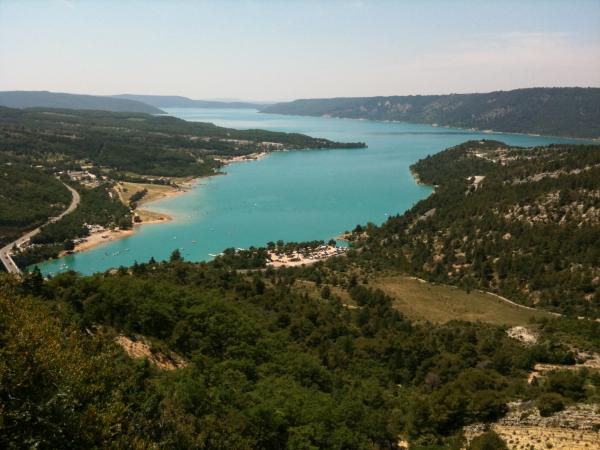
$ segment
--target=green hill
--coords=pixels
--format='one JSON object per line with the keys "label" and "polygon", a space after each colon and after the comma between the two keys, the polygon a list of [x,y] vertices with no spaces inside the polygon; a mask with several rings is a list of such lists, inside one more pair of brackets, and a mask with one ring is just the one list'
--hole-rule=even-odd
{"label": "green hill", "polygon": [[112,96],[114,98],[134,100],[140,102],[160,108],[178,107],[183,108],[212,108],[225,109],[229,108],[248,109],[258,109],[265,106],[264,104],[259,104],[246,102],[234,101],[227,102],[225,101],[199,100],[194,100],[186,97],[180,96],[148,95],[123,94]]}
{"label": "green hill", "polygon": [[55,108],[95,110],[100,110],[118,112],[133,112],[155,114],[164,113],[158,108],[135,100],[127,99],[122,99],[103,96],[83,95],[77,94],[59,93],[44,91],[5,91],[0,93],[0,106],[15,108]]}
{"label": "green hill", "polygon": [[[555,145],[537,148],[515,148],[498,141],[473,141],[465,143],[419,161],[411,167],[421,182],[438,186],[434,193],[405,213],[391,218],[383,226],[370,228],[365,239],[359,243],[361,264],[376,270],[394,268],[434,281],[455,284],[467,289],[477,288],[495,292],[530,306],[536,306],[567,314],[600,317],[600,145]],[[356,236],[360,236],[363,230],[358,228]]]}
{"label": "green hill", "polygon": [[57,170],[78,168],[84,161],[97,167],[154,176],[196,176],[212,174],[220,164],[213,158],[245,155],[255,152],[282,149],[335,148],[364,147],[363,143],[340,143],[296,133],[284,133],[255,129],[241,130],[219,127],[211,123],[191,122],[169,116],[156,116],[140,113],[54,109],[16,109],[0,107],[0,160],[24,162],[44,166],[50,166]]}
{"label": "green hill", "polygon": [[526,133],[587,138],[600,138],[600,88],[531,88],[487,93],[349,98],[305,99],[263,107],[261,112],[267,113],[338,117],[434,124],[446,126],[485,130],[489,129],[502,132]]}

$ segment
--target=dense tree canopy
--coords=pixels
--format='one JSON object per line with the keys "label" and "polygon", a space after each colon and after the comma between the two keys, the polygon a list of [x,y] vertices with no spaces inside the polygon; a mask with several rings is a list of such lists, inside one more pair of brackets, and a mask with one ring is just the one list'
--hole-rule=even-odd
{"label": "dense tree canopy", "polygon": [[[79,447],[88,442],[104,442],[108,428],[115,440],[153,444],[167,448],[347,448],[352,449],[389,448],[402,436],[410,440],[414,448],[451,447],[460,440],[462,425],[478,422],[492,422],[505,414],[507,401],[557,394],[566,402],[586,401],[596,395],[598,381],[589,374],[557,374],[539,385],[527,385],[526,374],[536,362],[562,362],[571,351],[551,334],[542,334],[539,344],[527,348],[509,337],[501,327],[462,322],[439,325],[411,322],[393,309],[390,297],[357,282],[346,287],[356,308],[347,308],[333,292],[327,298],[309,296],[294,288],[294,270],[235,272],[226,262],[193,264],[184,262],[175,255],[169,263],[146,263],[86,278],[68,272],[43,283],[37,272],[19,284],[3,279],[0,327],[4,365],[0,367],[5,405],[1,424],[4,442],[14,443],[26,439],[48,449],[59,436],[68,436],[66,447]],[[188,361],[188,367],[165,373],[121,358],[109,338],[115,333],[152,338],[153,352],[176,352]],[[31,427],[27,418],[33,414],[43,425]],[[53,346],[51,358],[40,346],[42,341]],[[28,372],[28,358],[33,358],[36,374]],[[23,330],[18,341],[12,338],[16,328]],[[53,423],[61,424],[51,433],[46,430]]]}

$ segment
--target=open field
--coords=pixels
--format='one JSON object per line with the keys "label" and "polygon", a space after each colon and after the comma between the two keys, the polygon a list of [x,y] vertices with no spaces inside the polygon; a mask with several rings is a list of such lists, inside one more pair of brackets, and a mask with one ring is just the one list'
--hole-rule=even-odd
{"label": "open field", "polygon": [[[406,275],[387,275],[370,279],[368,284],[372,288],[379,288],[389,295],[394,299],[394,306],[401,312],[410,318],[416,320],[427,320],[437,323],[442,323],[454,320],[477,321],[501,325],[527,325],[532,318],[552,317],[550,313],[539,310],[532,310],[506,302],[496,296],[478,291],[467,292],[452,286],[429,283]],[[316,286],[314,282],[303,280],[297,280],[293,288],[319,299],[323,286]],[[344,304],[354,307],[354,303],[347,291],[340,287],[329,285],[332,295],[339,297]]]}
{"label": "open field", "polygon": [[525,325],[532,318],[552,317],[548,312],[533,310],[511,304],[493,295],[475,291],[467,292],[452,286],[429,283],[406,275],[376,277],[369,281],[369,285],[374,288],[379,288],[395,299],[394,304],[397,309],[411,318],[420,320],[426,319],[437,323],[442,323],[453,320],[479,321],[503,325]]}

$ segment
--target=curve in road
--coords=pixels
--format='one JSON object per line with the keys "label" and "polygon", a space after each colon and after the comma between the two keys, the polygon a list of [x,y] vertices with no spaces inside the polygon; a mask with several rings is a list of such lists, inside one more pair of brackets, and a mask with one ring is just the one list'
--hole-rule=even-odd
{"label": "curve in road", "polygon": [[76,209],[80,202],[80,195],[76,190],[64,183],[63,184],[68,188],[72,195],[72,201],[67,209],[57,216],[50,218],[45,224],[30,231],[20,237],[16,240],[8,244],[0,249],[0,260],[8,272],[19,275],[22,273],[21,271],[12,258],[11,253],[12,249],[16,246],[18,247],[30,239],[35,235],[39,233],[42,227],[47,224],[56,222],[66,215],[71,213]]}

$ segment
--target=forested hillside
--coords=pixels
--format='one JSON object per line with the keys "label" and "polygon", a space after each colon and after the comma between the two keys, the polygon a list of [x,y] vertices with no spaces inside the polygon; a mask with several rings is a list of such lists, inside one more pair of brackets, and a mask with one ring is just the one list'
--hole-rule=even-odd
{"label": "forested hillside", "polygon": [[371,227],[365,235],[360,228],[356,234],[362,263],[374,269],[392,267],[435,281],[452,283],[467,288],[477,288],[494,291],[527,305],[542,307],[562,313],[595,317],[600,317],[600,175],[600,146],[586,145],[556,145],[538,148],[513,148],[496,141],[470,141],[419,161],[412,168],[421,182],[436,185],[435,193],[402,215],[390,218],[382,227]]}
{"label": "forested hillside", "polygon": [[75,94],[59,93],[44,91],[5,91],[0,93],[0,106],[15,108],[32,108],[36,107],[47,108],[59,108],[112,111],[115,112],[133,112],[155,114],[161,114],[163,111],[151,105],[132,99],[124,99],[101,96]]}
{"label": "forested hillside", "polygon": [[531,133],[549,135],[594,138],[600,138],[600,88],[531,88],[478,94],[429,95],[320,99],[304,99],[265,107],[260,111],[267,113],[355,118],[391,121],[400,121],[485,130],[489,129],[502,132]]}
{"label": "forested hillside", "polygon": [[[39,448],[76,448],[115,445],[164,448],[293,449],[321,448],[390,449],[401,439],[409,439],[412,449],[461,448],[463,424],[494,421],[506,413],[508,400],[544,400],[549,394],[563,404],[595,401],[599,382],[590,372],[558,372],[535,384],[526,384],[527,374],[536,362],[573,364],[576,356],[555,332],[598,334],[600,324],[589,323],[593,330],[561,319],[539,324],[539,343],[530,347],[508,337],[502,327],[456,321],[440,326],[411,322],[393,309],[389,297],[364,285],[345,283],[338,288],[347,290],[355,307],[347,307],[337,295],[309,296],[293,287],[298,272],[292,269],[247,273],[235,272],[227,262],[186,264],[175,251],[169,263],[145,263],[86,278],[68,272],[44,283],[36,271],[19,284],[9,278],[0,279],[0,400],[0,444],[6,448],[21,448],[24,441]],[[118,335],[145,336],[154,355],[176,352],[186,361],[185,367],[165,372],[147,362],[128,360],[112,339]],[[580,348],[597,349],[590,339]]]}
{"label": "forested hillside", "polygon": [[19,109],[0,108],[0,161],[15,161],[52,167],[56,170],[79,168],[82,163],[92,164],[97,168],[105,168],[145,175],[166,176],[198,176],[212,174],[220,164],[214,160],[215,156],[225,157],[281,149],[333,148],[365,146],[360,143],[339,143],[295,133],[284,133],[259,130],[237,130],[220,127],[210,123],[189,122],[169,116],[154,116],[143,114],[64,110]]}
{"label": "forested hillside", "polygon": [[71,200],[71,194],[61,182],[51,175],[45,173],[40,169],[9,163],[0,164],[0,247],[17,238],[24,229],[32,229],[44,223],[49,217],[57,215],[67,207]]}

